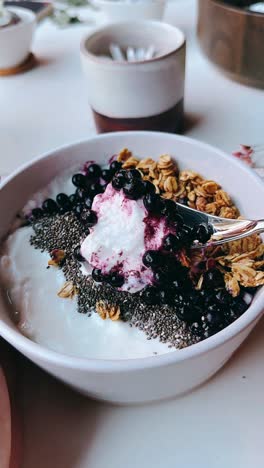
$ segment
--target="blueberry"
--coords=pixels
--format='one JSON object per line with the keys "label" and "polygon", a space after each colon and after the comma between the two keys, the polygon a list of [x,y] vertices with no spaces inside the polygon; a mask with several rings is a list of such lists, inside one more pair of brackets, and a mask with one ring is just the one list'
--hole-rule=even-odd
{"label": "blueberry", "polygon": [[113,175],[112,171],[111,171],[108,169],[103,169],[101,173],[101,175],[102,179],[106,181],[106,182],[110,182],[112,179]]}
{"label": "blueberry", "polygon": [[184,221],[182,216],[178,214],[176,214],[173,219],[173,224],[175,227],[178,232],[183,226],[184,222]]}
{"label": "blueberry", "polygon": [[89,190],[88,192],[91,197],[93,197],[97,195],[98,194],[103,193],[103,191],[102,186],[98,183],[93,183],[89,186]]}
{"label": "blueberry", "polygon": [[129,181],[134,181],[136,179],[140,179],[141,181],[141,173],[136,169],[130,169],[126,171],[126,179]]}
{"label": "blueberry", "polygon": [[208,329],[212,331],[217,332],[224,328],[225,324],[224,315],[218,308],[213,308],[213,306],[210,306],[210,310],[206,313],[203,320],[206,327],[206,331]]}
{"label": "blueberry", "polygon": [[203,286],[207,289],[215,289],[220,288],[224,286],[224,281],[223,276],[221,273],[218,269],[210,269],[205,272],[204,277]]}
{"label": "blueberry", "polygon": [[117,161],[113,161],[110,165],[110,170],[114,173],[120,170],[122,166],[122,163],[121,163]]}
{"label": "blueberry", "polygon": [[62,193],[59,193],[56,197],[56,201],[59,206],[64,206],[64,205],[69,203],[69,198],[66,194]]}
{"label": "blueberry", "polygon": [[164,250],[170,251],[172,252],[176,252],[181,248],[182,244],[181,240],[180,240],[178,235],[168,234],[163,240],[163,246]]}
{"label": "blueberry", "polygon": [[85,226],[85,236],[91,235],[90,234],[90,229]]}
{"label": "blueberry", "polygon": [[92,272],[92,279],[93,277],[94,281],[99,282],[103,282],[105,279],[105,277],[102,272],[101,269],[95,268],[94,268]]}
{"label": "blueberry", "polygon": [[205,244],[207,243],[210,238],[212,234],[212,230],[205,224],[201,223],[193,229],[193,235],[194,239],[199,241],[200,243]]}
{"label": "blueberry", "polygon": [[66,194],[62,193],[61,193],[57,195],[56,199],[58,206],[59,204],[60,209],[60,213],[64,213],[72,210],[72,205],[70,201],[68,196]]}
{"label": "blueberry", "polygon": [[201,300],[203,303],[205,307],[206,307],[211,304],[215,303],[216,298],[215,297],[215,292],[211,290],[206,289],[205,291],[204,289],[200,291],[200,296]]}
{"label": "blueberry", "polygon": [[187,293],[176,293],[174,297],[174,303],[176,310],[175,312],[179,319],[184,321],[188,323],[193,323],[197,321],[200,321],[202,314],[202,307],[200,307],[199,303],[192,303],[191,299]]}
{"label": "blueberry", "polygon": [[223,309],[221,305],[215,302],[215,303],[210,304],[207,308],[207,312],[211,314],[219,313],[220,314]]}
{"label": "blueberry", "polygon": [[163,200],[163,205],[161,210],[161,214],[162,214],[171,220],[174,220],[177,213],[177,207],[176,203],[172,200],[166,199]]}
{"label": "blueberry", "polygon": [[188,299],[192,305],[197,306],[203,306],[203,301],[201,299],[200,294],[195,290],[191,290],[188,295]]}
{"label": "blueberry", "polygon": [[93,201],[93,198],[90,196],[89,196],[85,198],[84,203],[84,207],[90,209],[91,209]]}
{"label": "blueberry", "polygon": [[188,323],[193,323],[200,319],[202,314],[202,310],[198,307],[193,305],[187,300],[186,300],[176,308],[176,314],[179,319]]}
{"label": "blueberry", "polygon": [[97,217],[96,213],[92,210],[88,209],[84,209],[81,214],[80,216],[80,220],[85,226],[90,227],[94,226],[97,222]]}
{"label": "blueberry", "polygon": [[193,241],[193,232],[192,228],[184,224],[181,229],[180,231],[180,235],[183,243],[188,245],[192,243]]}
{"label": "blueberry", "polygon": [[50,214],[54,214],[58,212],[58,206],[56,202],[52,199],[47,199],[43,202],[42,207],[43,211],[46,213]]}
{"label": "blueberry", "polygon": [[125,171],[120,171],[116,173],[112,180],[112,185],[115,190],[121,190],[124,186],[126,182],[125,173]]}
{"label": "blueberry", "polygon": [[159,214],[161,210],[162,206],[162,204],[161,199],[159,195],[154,193],[149,193],[144,196],[143,201],[145,207],[148,212],[156,214]]}
{"label": "blueberry", "polygon": [[69,196],[69,200],[72,205],[73,206],[78,203],[78,198],[76,194],[77,193],[74,193]]}
{"label": "blueberry", "polygon": [[162,268],[158,270],[162,273],[164,279],[171,284],[180,278],[181,283],[183,279],[185,283],[186,282],[185,273],[185,268],[173,257],[169,258],[166,254],[160,259],[160,263],[162,266]]}
{"label": "blueberry", "polygon": [[173,302],[174,296],[171,290],[169,289],[161,289],[159,292],[160,303],[164,305],[171,305]]}
{"label": "blueberry", "polygon": [[161,265],[161,255],[159,251],[151,250],[149,250],[145,252],[142,258],[142,261],[145,266],[152,269],[157,267]]}
{"label": "blueberry", "polygon": [[201,338],[205,337],[204,336],[204,330],[202,326],[199,322],[195,322],[191,324],[190,329],[190,330],[192,334]]}
{"label": "blueberry", "polygon": [[156,270],[158,271],[154,271],[153,278],[154,278],[154,282],[160,285],[163,284],[167,284],[168,280],[168,272],[165,270]]}
{"label": "blueberry", "polygon": [[181,266],[182,268],[179,272],[177,278],[181,278],[180,279],[182,283],[182,288],[184,291],[185,292],[189,294],[193,289],[193,283],[190,278],[188,274],[188,269],[182,266]]}
{"label": "blueberry", "polygon": [[72,182],[76,187],[85,188],[87,184],[86,179],[86,178],[83,174],[79,173],[78,174],[74,174],[72,178]]}
{"label": "blueberry", "polygon": [[142,181],[144,192],[145,194],[149,193],[153,193],[152,194],[156,192],[156,189],[154,184],[149,181]]}
{"label": "blueberry", "polygon": [[212,236],[214,232],[214,228],[212,224],[208,223],[207,226],[208,231],[210,235],[211,236]]}
{"label": "blueberry", "polygon": [[77,246],[74,250],[73,254],[76,260],[80,261],[78,262],[83,262],[84,260],[83,256],[81,255],[80,246]]}
{"label": "blueberry", "polygon": [[231,303],[232,299],[232,297],[226,290],[222,289],[218,291],[216,295],[216,299],[220,304],[225,305],[229,305]]}
{"label": "blueberry", "polygon": [[147,286],[143,291],[142,293],[142,297],[143,301],[150,305],[154,305],[158,304],[160,300],[159,293],[158,289],[156,287],[152,286]]}
{"label": "blueberry", "polygon": [[134,179],[133,181],[126,183],[123,190],[126,197],[130,199],[136,200],[142,197],[144,192],[144,187],[142,181],[137,179]]}
{"label": "blueberry", "polygon": [[99,165],[93,163],[88,166],[86,170],[86,175],[88,179],[98,179],[101,175],[101,169]]}
{"label": "blueberry", "polygon": [[177,279],[174,279],[171,284],[171,286],[175,291],[175,293],[178,293],[182,288],[182,284],[181,280]]}
{"label": "blueberry", "polygon": [[40,208],[35,208],[33,209],[32,210],[32,215],[33,219],[37,219],[41,218],[44,214],[43,210]]}
{"label": "blueberry", "polygon": [[241,316],[248,308],[249,307],[246,303],[242,298],[234,298],[232,302],[231,307],[234,311],[237,317]]}
{"label": "blueberry", "polygon": [[184,304],[185,298],[184,294],[181,292],[177,293],[176,293],[174,298],[174,302],[176,306],[180,306]]}
{"label": "blueberry", "polygon": [[75,205],[73,209],[74,213],[77,217],[78,218],[80,217],[82,212],[84,208],[84,205],[80,203],[79,203]]}
{"label": "blueberry", "polygon": [[70,211],[71,211],[72,208],[69,204],[68,206],[64,205],[65,206],[60,206],[59,209],[59,214],[61,214],[61,215],[66,213]]}
{"label": "blueberry", "polygon": [[84,201],[88,194],[87,195],[87,191],[85,191],[85,190],[81,188],[77,188],[75,193],[77,200],[82,201],[80,202],[84,202]]}
{"label": "blueberry", "polygon": [[119,274],[120,273],[114,272],[112,273],[110,273],[107,280],[110,285],[114,287],[121,287],[124,283],[124,277]]}

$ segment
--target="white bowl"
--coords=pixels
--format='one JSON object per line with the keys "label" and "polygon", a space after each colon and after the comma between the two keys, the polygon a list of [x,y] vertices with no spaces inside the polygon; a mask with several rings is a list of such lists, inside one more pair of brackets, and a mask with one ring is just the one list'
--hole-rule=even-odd
{"label": "white bowl", "polygon": [[[53,352],[31,341],[20,333],[9,318],[3,300],[0,304],[0,335],[27,357],[56,377],[80,391],[93,397],[117,403],[131,403],[152,401],[178,395],[199,385],[215,373],[230,357],[247,336],[261,317],[264,304],[264,287],[256,295],[252,304],[245,314],[225,329],[204,341],[182,350],[177,350],[167,354],[140,359],[118,360],[81,359]],[[140,156],[151,156],[156,158],[163,153],[169,153],[176,158],[182,168],[189,168],[200,172],[208,178],[217,180],[230,194],[244,214],[253,218],[263,218],[264,184],[254,173],[239,161],[212,147],[188,138],[163,133],[147,132],[123,132],[100,135],[85,141],[63,147],[38,158],[18,170],[2,184],[0,192],[0,238],[4,237],[14,216],[35,191],[46,184],[59,173],[73,164],[82,163],[90,158],[101,163],[125,146]]]}
{"label": "white bowl", "polygon": [[21,21],[14,25],[0,29],[0,69],[6,69],[15,67],[21,64],[25,61],[31,50],[31,46],[36,23],[36,16],[32,11],[24,8],[14,7],[10,7],[7,9],[15,13],[20,17]]}
{"label": "white bowl", "polygon": [[104,14],[105,18],[107,22],[114,22],[140,20],[162,20],[165,8],[166,0],[107,0],[92,0],[93,4],[101,10]]}

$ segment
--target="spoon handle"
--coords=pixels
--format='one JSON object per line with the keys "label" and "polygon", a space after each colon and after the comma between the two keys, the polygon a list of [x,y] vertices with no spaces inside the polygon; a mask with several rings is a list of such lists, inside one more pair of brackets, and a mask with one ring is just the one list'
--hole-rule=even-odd
{"label": "spoon handle", "polygon": [[212,240],[206,245],[214,246],[233,241],[241,239],[249,236],[253,234],[258,234],[264,232],[264,220],[248,221],[250,220],[241,220],[242,222],[237,224],[232,227],[230,226],[223,230],[219,229],[219,225],[214,226],[218,231],[212,236]]}

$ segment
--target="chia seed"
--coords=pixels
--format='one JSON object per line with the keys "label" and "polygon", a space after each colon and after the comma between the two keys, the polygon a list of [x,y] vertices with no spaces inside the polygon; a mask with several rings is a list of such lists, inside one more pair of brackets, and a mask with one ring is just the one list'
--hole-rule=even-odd
{"label": "chia seed", "polygon": [[79,291],[77,301],[79,313],[88,314],[90,317],[95,311],[95,306],[97,301],[104,300],[109,303],[118,305],[121,311],[120,318],[124,321],[144,332],[149,340],[158,338],[163,343],[167,343],[170,347],[183,348],[199,341],[200,339],[192,334],[186,323],[178,319],[175,313],[175,308],[166,305],[149,306],[141,299],[141,292],[132,294],[128,292],[119,291],[104,283],[96,283],[90,275],[84,276],[80,269],[81,264],[76,259],[74,255],[74,251],[80,244],[85,237],[85,229],[73,213],[70,212],[62,215],[46,216],[32,222],[32,227],[35,233],[31,236],[30,243],[35,249],[39,249],[42,252],[50,252],[54,249],[61,249],[65,251],[65,260],[61,266],[63,272],[67,281],[72,281]]}

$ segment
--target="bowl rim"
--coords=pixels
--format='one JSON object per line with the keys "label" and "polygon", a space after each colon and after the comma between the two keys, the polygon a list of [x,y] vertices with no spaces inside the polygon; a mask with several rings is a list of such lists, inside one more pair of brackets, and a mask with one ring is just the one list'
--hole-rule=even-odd
{"label": "bowl rim", "polygon": [[[0,318],[0,335],[21,352],[30,357],[33,356],[42,362],[50,363],[68,368],[90,371],[97,373],[127,372],[149,368],[154,368],[166,366],[189,359],[195,358],[221,346],[231,340],[237,335],[259,319],[264,311],[264,285],[262,291],[251,306],[247,310],[243,315],[230,325],[214,335],[200,342],[179,350],[172,351],[164,354],[141,358],[123,359],[92,359],[72,356],[54,351],[32,341],[21,333],[18,329],[14,329],[6,323]],[[20,166],[12,173],[0,183],[0,197],[1,195],[1,189],[7,185],[18,175],[22,172],[28,170],[28,171],[40,161],[62,152],[64,150],[71,148],[73,152],[78,146],[87,144],[91,141],[95,141],[99,139],[117,139],[121,137],[134,135],[135,138],[140,135],[149,138],[158,138],[166,136],[166,138],[180,141],[184,141],[202,149],[206,149],[216,154],[247,174],[259,187],[264,192],[264,184],[260,177],[242,162],[214,146],[192,138],[178,135],[161,132],[139,131],[129,131],[125,132],[119,132],[107,133],[93,136],[60,146],[41,155]]]}
{"label": "bowl rim", "polygon": [[[135,21],[121,21],[113,23],[108,23],[98,27],[93,32],[89,34],[85,34],[82,38],[80,44],[80,55],[91,60],[99,65],[109,66],[113,67],[116,65],[124,67],[135,67],[139,65],[145,64],[149,64],[155,62],[161,61],[179,52],[186,47],[186,37],[183,31],[179,27],[166,23],[162,21],[154,20],[144,20],[140,19]],[[87,41],[95,37],[104,31],[106,31],[111,28],[115,29],[119,27],[132,26],[136,29],[140,27],[145,25],[157,27],[161,29],[166,29],[170,31],[176,32],[181,35],[181,40],[178,46],[176,46],[170,51],[166,53],[159,56],[144,60],[139,60],[135,62],[130,62],[126,60],[122,61],[117,60],[111,61],[107,60],[96,55],[89,51],[86,45]]]}
{"label": "bowl rim", "polygon": [[[221,9],[236,13],[243,15],[250,16],[263,17],[264,20],[264,16],[263,13],[255,12],[256,11],[251,11],[244,9],[241,7],[224,3],[224,0],[207,0],[210,2],[215,4],[215,5],[220,7]],[[201,1],[203,0],[199,0]]]}

